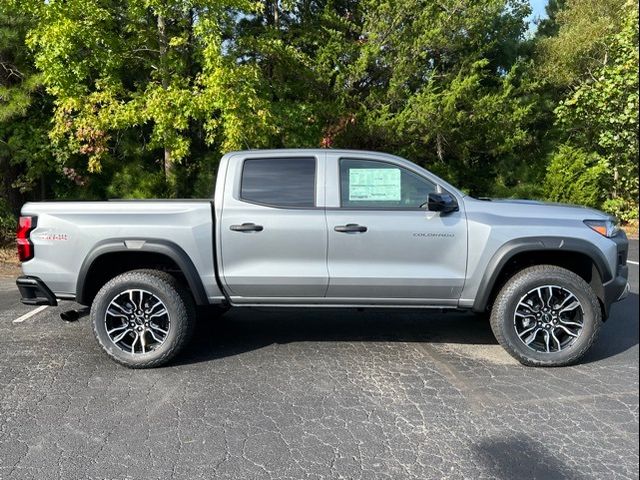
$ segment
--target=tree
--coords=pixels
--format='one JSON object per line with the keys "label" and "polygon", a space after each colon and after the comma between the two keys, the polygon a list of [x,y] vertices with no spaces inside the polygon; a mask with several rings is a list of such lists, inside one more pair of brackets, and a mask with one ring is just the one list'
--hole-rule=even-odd
{"label": "tree", "polygon": [[540,37],[537,46],[537,54],[540,68],[538,73],[560,90],[573,87],[584,81],[595,78],[595,71],[608,62],[611,36],[621,31],[629,15],[628,0],[566,0],[565,7],[557,12],[553,29],[557,30],[557,34],[549,37]]}
{"label": "tree", "polygon": [[7,208],[16,213],[26,197],[45,198],[49,192],[46,179],[51,177],[54,169],[51,152],[47,140],[48,123],[51,112],[51,99],[45,95],[42,85],[42,76],[36,71],[31,57],[24,43],[27,32],[33,25],[33,19],[28,16],[21,15],[16,6],[8,2],[1,5],[0,12],[0,169],[2,173],[0,191],[7,202]]}
{"label": "tree", "polygon": [[223,34],[235,11],[251,12],[255,5],[245,0],[158,1],[142,0],[128,2],[87,0],[52,1],[45,3],[35,2],[29,5],[40,21],[29,34],[28,43],[35,53],[35,64],[43,73],[43,80],[48,92],[56,98],[51,135],[59,160],[71,168],[85,170],[90,174],[101,171],[105,162],[113,164],[123,157],[131,142],[144,143],[145,149],[137,155],[151,156],[150,162],[162,165],[168,189],[164,190],[171,196],[181,193],[174,166],[188,159],[193,138],[200,138],[207,146],[219,141],[222,148],[241,148],[244,135],[258,134],[267,119],[261,101],[255,94],[256,75],[250,68],[239,66],[225,58],[222,51]]}
{"label": "tree", "polygon": [[344,88],[345,104],[353,108],[354,115],[335,142],[340,145],[391,151],[412,158],[472,192],[485,195],[490,192],[502,162],[526,164],[521,152],[535,152],[537,140],[530,127],[536,120],[535,104],[539,100],[528,85],[524,84],[526,44],[523,39],[529,8],[527,2],[498,0],[479,2],[402,0],[385,2],[363,2],[362,11],[363,18],[357,57],[336,82]]}
{"label": "tree", "polygon": [[[569,0],[565,10],[558,15],[559,28],[558,36],[544,40],[541,45],[542,71],[548,72],[549,83],[561,86],[564,94],[555,111],[557,131],[561,132],[558,153],[566,145],[594,154],[607,173],[601,177],[600,190],[605,201],[600,206],[629,220],[637,217],[638,173],[638,10],[633,3],[614,0],[595,2],[591,0]],[[593,19],[596,11],[603,15]]]}
{"label": "tree", "polygon": [[559,29],[558,18],[558,13],[564,9],[566,5],[566,0],[549,0],[545,8],[545,10],[547,17],[537,22],[536,36],[541,37],[551,37],[557,35]]}

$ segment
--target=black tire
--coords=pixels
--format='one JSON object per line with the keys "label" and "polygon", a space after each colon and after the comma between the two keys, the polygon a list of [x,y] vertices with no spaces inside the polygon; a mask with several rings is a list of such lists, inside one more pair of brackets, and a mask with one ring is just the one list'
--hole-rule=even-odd
{"label": "black tire", "polygon": [[[194,302],[189,292],[170,274],[155,270],[134,270],[114,277],[102,287],[92,302],[90,315],[93,332],[98,343],[109,357],[115,361],[129,368],[152,368],[164,365],[176,356],[188,343],[193,333],[196,319]],[[107,309],[112,300],[122,293],[132,289],[140,289],[148,292],[161,300],[166,308],[171,327],[163,341],[157,348],[149,352],[132,354],[121,349],[112,341],[107,332],[105,317]]]}
{"label": "black tire", "polygon": [[[492,330],[496,338],[506,351],[524,365],[529,366],[557,367],[572,365],[579,361],[595,341],[602,325],[602,313],[599,301],[591,287],[578,275],[566,269],[551,265],[540,265],[524,269],[509,279],[497,296],[492,308],[490,322]],[[527,346],[519,336],[514,324],[516,308],[527,293],[539,287],[552,285],[565,289],[576,297],[580,304],[582,315],[582,330],[567,348],[549,352],[541,352]]]}

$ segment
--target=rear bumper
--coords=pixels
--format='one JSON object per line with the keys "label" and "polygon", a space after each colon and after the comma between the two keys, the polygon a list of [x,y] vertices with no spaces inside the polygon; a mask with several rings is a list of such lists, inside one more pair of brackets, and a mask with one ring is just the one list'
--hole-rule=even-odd
{"label": "rear bumper", "polygon": [[55,295],[40,278],[32,276],[21,276],[17,278],[16,283],[21,295],[21,303],[29,305],[45,305],[56,306],[58,303]]}

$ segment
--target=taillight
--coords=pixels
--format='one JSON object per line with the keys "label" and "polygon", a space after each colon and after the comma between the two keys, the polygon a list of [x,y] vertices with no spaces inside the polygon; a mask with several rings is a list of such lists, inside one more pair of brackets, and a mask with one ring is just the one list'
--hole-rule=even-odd
{"label": "taillight", "polygon": [[29,260],[34,257],[34,247],[29,237],[30,233],[36,226],[37,217],[25,216],[21,216],[18,223],[16,235],[18,254],[19,260],[22,262]]}

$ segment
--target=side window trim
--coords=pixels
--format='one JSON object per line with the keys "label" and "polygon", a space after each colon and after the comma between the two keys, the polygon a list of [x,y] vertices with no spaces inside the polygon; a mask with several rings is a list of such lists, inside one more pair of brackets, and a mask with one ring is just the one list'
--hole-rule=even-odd
{"label": "side window trim", "polygon": [[343,206],[343,190],[342,171],[341,166],[342,162],[346,160],[363,161],[377,163],[397,168],[403,171],[409,172],[415,176],[433,185],[436,192],[443,193],[442,187],[438,184],[420,174],[409,169],[402,165],[399,165],[385,160],[353,157],[341,157],[337,159],[338,175],[338,184],[339,202],[340,206],[329,208],[329,210],[343,210],[366,211],[425,211],[425,209],[420,207],[393,207],[371,206],[364,206],[360,207],[354,206]]}
{"label": "side window trim", "polygon": [[[318,168],[320,163],[316,155],[304,156],[287,156],[283,155],[275,157],[268,156],[268,157],[259,156],[253,157],[249,156],[242,159],[240,169],[239,181],[237,184],[237,200],[244,203],[271,208],[287,210],[312,210],[321,209],[317,204],[318,182]],[[307,206],[281,205],[261,202],[244,198],[242,194],[242,189],[246,162],[256,160],[260,161],[279,160],[294,160],[293,159],[304,160],[313,160],[314,164],[313,199],[313,206]]]}

